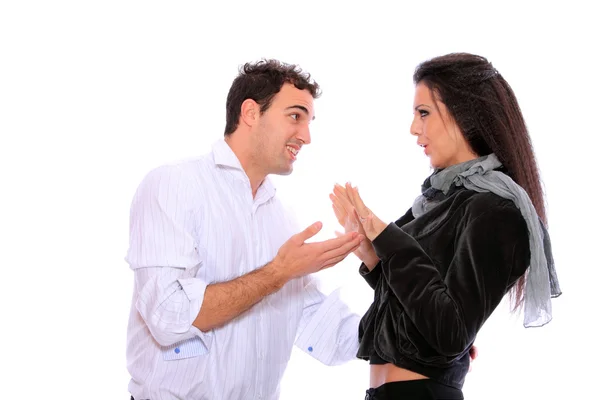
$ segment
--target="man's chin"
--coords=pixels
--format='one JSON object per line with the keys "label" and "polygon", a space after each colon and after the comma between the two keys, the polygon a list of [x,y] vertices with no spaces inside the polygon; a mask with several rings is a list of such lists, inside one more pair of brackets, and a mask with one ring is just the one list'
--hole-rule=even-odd
{"label": "man's chin", "polygon": [[293,167],[291,166],[288,168],[282,168],[275,172],[273,172],[273,174],[278,175],[287,176],[285,175],[290,175],[293,171]]}

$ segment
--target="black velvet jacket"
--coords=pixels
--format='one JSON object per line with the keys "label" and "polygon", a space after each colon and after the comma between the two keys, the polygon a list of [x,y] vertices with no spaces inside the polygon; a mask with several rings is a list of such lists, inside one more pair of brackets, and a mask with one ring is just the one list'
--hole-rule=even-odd
{"label": "black velvet jacket", "polygon": [[374,290],[374,301],[360,322],[358,357],[367,360],[373,355],[399,366],[421,374],[444,384],[461,389],[469,366],[469,351],[478,331],[519,277],[524,274],[530,262],[528,230],[524,219],[514,203],[491,193],[481,193],[454,187],[440,204],[416,219],[410,210],[396,222],[389,225],[372,243],[381,261],[371,272],[362,264],[359,271]]}

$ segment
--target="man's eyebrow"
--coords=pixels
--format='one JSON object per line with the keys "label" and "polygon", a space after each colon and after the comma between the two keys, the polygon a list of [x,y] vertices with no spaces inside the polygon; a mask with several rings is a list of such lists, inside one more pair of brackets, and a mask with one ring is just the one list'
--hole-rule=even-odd
{"label": "man's eyebrow", "polygon": [[[286,110],[297,108],[295,109],[299,109],[303,111],[308,115],[309,113],[308,109],[305,107],[301,105],[294,105],[286,108]],[[315,116],[313,116],[313,121],[315,118]]]}

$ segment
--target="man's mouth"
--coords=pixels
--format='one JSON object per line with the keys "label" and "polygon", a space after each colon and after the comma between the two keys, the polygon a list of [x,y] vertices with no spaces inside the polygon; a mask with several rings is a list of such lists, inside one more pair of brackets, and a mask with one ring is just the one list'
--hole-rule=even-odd
{"label": "man's mouth", "polygon": [[298,152],[299,154],[300,149],[297,147],[291,145],[287,145],[286,148],[289,152],[294,160],[296,159]]}

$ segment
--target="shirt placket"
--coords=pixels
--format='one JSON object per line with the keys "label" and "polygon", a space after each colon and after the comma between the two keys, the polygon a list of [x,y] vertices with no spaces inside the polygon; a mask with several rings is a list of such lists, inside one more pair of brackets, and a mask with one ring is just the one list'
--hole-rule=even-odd
{"label": "shirt placket", "polygon": [[[258,313],[256,333],[257,331],[256,343],[258,361],[256,368],[256,391],[257,399],[260,400],[264,398],[263,388],[266,380],[265,371],[265,345],[264,340],[266,332],[264,332],[264,325],[263,307],[260,306],[256,308]],[[259,267],[258,263],[261,258],[260,245],[261,247],[258,223],[257,212],[260,204],[255,199],[252,204],[250,220],[251,220],[251,233],[252,237],[251,242],[252,252],[254,264]]]}

